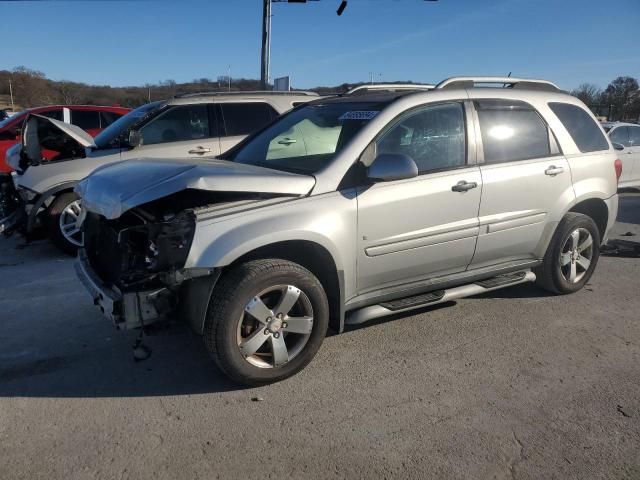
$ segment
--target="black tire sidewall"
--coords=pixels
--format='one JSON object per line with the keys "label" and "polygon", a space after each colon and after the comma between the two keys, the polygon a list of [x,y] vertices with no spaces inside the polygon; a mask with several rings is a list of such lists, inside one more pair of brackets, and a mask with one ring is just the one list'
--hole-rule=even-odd
{"label": "black tire sidewall", "polygon": [[[313,358],[322,344],[328,327],[329,317],[328,301],[321,284],[311,273],[299,266],[292,264],[299,268],[289,268],[282,266],[275,271],[272,270],[240,282],[234,289],[224,307],[216,317],[209,320],[216,322],[216,362],[233,379],[243,384],[255,385],[277,381],[293,375],[304,368]],[[260,292],[275,285],[293,285],[302,290],[310,300],[313,310],[314,321],[311,335],[301,352],[292,360],[279,368],[260,368],[249,363],[240,352],[237,342],[237,328],[247,303]]]}
{"label": "black tire sidewall", "polygon": [[[589,281],[595,269],[598,262],[600,251],[600,234],[598,228],[590,217],[580,214],[576,214],[566,219],[560,224],[558,233],[551,251],[551,256],[548,260],[554,286],[560,294],[564,294],[577,292]],[[593,252],[589,268],[581,280],[576,283],[570,283],[564,277],[561,270],[558,259],[565,243],[571,233],[578,228],[583,228],[589,231],[593,239]]]}
{"label": "black tire sidewall", "polygon": [[59,195],[54,199],[49,208],[47,214],[47,227],[51,241],[57,247],[63,252],[70,255],[75,255],[79,247],[73,244],[66,239],[60,229],[59,220],[64,209],[71,203],[79,199],[78,195],[73,192],[66,192]]}

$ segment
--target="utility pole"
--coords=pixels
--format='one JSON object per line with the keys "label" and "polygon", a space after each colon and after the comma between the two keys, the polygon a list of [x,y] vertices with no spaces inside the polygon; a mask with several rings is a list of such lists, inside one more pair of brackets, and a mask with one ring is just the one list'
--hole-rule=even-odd
{"label": "utility pole", "polygon": [[12,112],[14,112],[15,114],[14,102],[12,88],[12,83],[10,79],[9,81],[10,96],[11,102]]}
{"label": "utility pole", "polygon": [[271,6],[272,0],[263,0],[263,15],[262,38],[261,74],[261,87],[263,90],[267,90],[268,80],[269,82],[270,56],[271,30]]}
{"label": "utility pole", "polygon": [[228,90],[230,93],[231,89],[231,65],[228,65],[228,77],[227,75],[228,81]]}

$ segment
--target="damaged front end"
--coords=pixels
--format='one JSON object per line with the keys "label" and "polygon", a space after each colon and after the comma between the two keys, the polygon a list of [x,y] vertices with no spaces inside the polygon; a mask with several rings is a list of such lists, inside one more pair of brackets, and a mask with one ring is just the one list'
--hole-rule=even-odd
{"label": "damaged front end", "polygon": [[10,174],[0,174],[0,233],[8,237],[22,226],[26,217],[25,209],[21,198],[16,189],[12,178]]}
{"label": "damaged front end", "polygon": [[196,215],[193,208],[180,209],[180,204],[173,199],[174,207],[168,207],[165,202],[156,202],[129,210],[121,217],[110,220],[99,214],[87,212],[83,224],[85,248],[80,251],[76,267],[78,275],[104,315],[111,319],[118,329],[129,329],[142,327],[166,318],[176,311],[182,284],[187,281],[214,274],[214,269],[184,269],[195,231]]}

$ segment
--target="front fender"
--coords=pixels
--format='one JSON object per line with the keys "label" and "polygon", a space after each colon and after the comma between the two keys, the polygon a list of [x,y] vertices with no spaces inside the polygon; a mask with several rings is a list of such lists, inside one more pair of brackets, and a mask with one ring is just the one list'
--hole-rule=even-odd
{"label": "front fender", "polygon": [[48,200],[59,193],[70,189],[72,192],[77,182],[66,182],[49,189],[37,197],[29,213],[27,220],[27,227],[26,232],[29,233],[33,231],[38,213],[39,211]]}
{"label": "front fender", "polygon": [[286,241],[306,241],[321,245],[331,256],[338,271],[344,271],[347,294],[355,287],[355,269],[357,226],[357,201],[352,195],[343,195],[339,191],[328,194],[304,198],[284,204],[275,205],[216,219],[198,222],[192,245],[185,267],[190,268],[204,267],[208,268],[228,266],[242,256],[259,248]]}

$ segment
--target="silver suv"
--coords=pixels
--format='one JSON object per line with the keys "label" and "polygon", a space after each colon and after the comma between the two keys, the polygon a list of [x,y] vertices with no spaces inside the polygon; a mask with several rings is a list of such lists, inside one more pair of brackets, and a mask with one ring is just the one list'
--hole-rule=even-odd
{"label": "silver suv", "polygon": [[[283,113],[302,103],[318,98],[315,92],[223,92],[186,94],[168,100],[146,104],[131,112],[112,124],[94,139],[80,128],[42,116],[32,116],[26,119],[22,145],[18,145],[7,154],[8,163],[17,171],[14,182],[28,215],[13,215],[13,222],[0,218],[0,231],[17,228],[15,221],[21,219],[25,224],[20,226],[28,236],[40,222],[48,227],[50,239],[64,251],[75,254],[77,248],[82,245],[82,234],[75,226],[81,207],[73,189],[78,181],[90,174],[96,168],[110,163],[133,158],[195,158],[218,155],[234,146],[248,135],[260,129]],[[56,153],[53,161],[42,161],[43,148]]]}
{"label": "silver suv", "polygon": [[552,293],[563,294],[579,291],[590,278],[617,212],[617,180],[621,171],[616,154],[599,124],[583,103],[546,81],[491,77],[447,79],[428,92],[376,92],[319,99],[289,113],[215,160],[130,161],[102,168],[83,181],[76,190],[84,202],[85,249],[80,251],[76,271],[100,310],[120,328],[139,328],[171,315],[190,321],[221,370],[238,382],[254,385],[285,379],[309,364],[330,328],[340,333],[345,326],[534,280]]}

